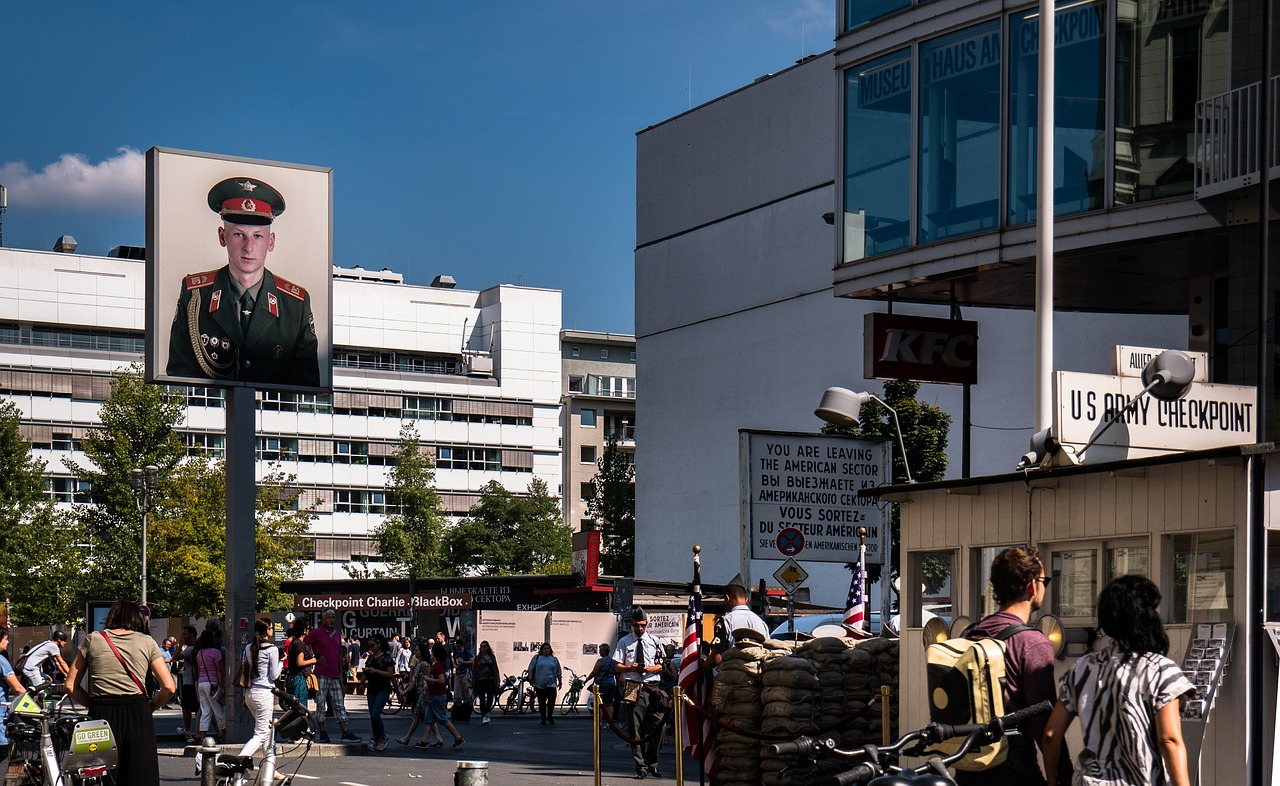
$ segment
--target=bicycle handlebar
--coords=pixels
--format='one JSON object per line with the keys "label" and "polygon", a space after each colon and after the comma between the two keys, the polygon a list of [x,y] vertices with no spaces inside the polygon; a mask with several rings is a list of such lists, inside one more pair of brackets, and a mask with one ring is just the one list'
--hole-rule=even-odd
{"label": "bicycle handlebar", "polygon": [[935,723],[926,728],[926,738],[932,743],[956,737],[968,736],[975,733],[979,736],[986,734],[1001,736],[1011,729],[1017,728],[1023,723],[1037,716],[1047,714],[1052,710],[1052,702],[1044,701],[1037,704],[994,719],[986,724],[964,724],[954,725]]}
{"label": "bicycle handlebar", "polygon": [[283,690],[277,687],[272,687],[271,692],[280,702],[284,709],[289,710],[291,709],[304,715],[308,714],[306,710],[294,695]]}

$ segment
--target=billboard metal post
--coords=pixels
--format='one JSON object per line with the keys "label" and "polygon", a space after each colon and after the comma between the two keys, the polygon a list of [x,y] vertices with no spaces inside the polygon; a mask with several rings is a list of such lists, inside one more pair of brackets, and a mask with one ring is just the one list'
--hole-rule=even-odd
{"label": "billboard metal post", "polygon": [[[228,623],[224,631],[224,644],[228,657],[224,659],[224,685],[233,685],[243,649],[253,631],[256,609],[255,596],[256,532],[255,423],[255,390],[248,387],[227,388],[226,529],[226,560],[225,593]],[[245,742],[252,734],[252,719],[237,710],[227,713],[227,741]]]}

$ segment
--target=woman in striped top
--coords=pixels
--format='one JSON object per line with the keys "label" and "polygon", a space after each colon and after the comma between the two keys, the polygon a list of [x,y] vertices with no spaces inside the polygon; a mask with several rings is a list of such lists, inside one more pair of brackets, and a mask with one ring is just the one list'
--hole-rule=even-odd
{"label": "woman in striped top", "polygon": [[1093,785],[1189,786],[1186,750],[1181,729],[1181,704],[1195,688],[1175,663],[1166,656],[1170,644],[1159,615],[1160,591],[1148,578],[1128,575],[1110,581],[1098,598],[1098,625],[1112,640],[1104,647],[1081,658],[1059,681],[1059,698],[1046,727],[1043,750],[1049,786],[1056,786],[1057,763],[1062,753],[1064,735],[1075,717],[1080,716],[1084,747],[1075,766],[1075,783]]}

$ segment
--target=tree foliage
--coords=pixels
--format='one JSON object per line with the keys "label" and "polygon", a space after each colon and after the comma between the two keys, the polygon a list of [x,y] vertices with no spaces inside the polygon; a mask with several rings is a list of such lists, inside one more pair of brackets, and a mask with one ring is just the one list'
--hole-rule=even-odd
{"label": "tree foliage", "polygon": [[558,499],[550,494],[544,481],[536,478],[530,483],[527,496],[516,496],[494,480],[482,487],[480,500],[472,507],[467,517],[444,534],[444,549],[448,562],[459,575],[551,574],[571,572],[571,533],[563,523]]}
{"label": "tree foliage", "polygon": [[612,434],[608,438],[605,450],[597,462],[598,473],[591,482],[587,508],[589,513],[601,526],[601,560],[603,571],[608,575],[629,576],[634,575],[635,553],[635,467],[629,456],[620,449],[617,436]]}
{"label": "tree foliage", "polygon": [[68,566],[84,563],[80,534],[73,519],[58,513],[44,489],[45,462],[32,455],[30,442],[21,435],[21,411],[11,402],[3,400],[0,404],[0,545],[0,589],[11,604],[12,624],[35,624],[45,622],[66,622],[78,618],[83,611],[81,571],[67,571]]}
{"label": "tree foliage", "polygon": [[67,459],[63,461],[78,481],[90,483],[90,501],[77,506],[74,514],[89,544],[90,557],[85,566],[95,600],[138,597],[141,572],[142,516],[129,483],[131,470],[153,464],[159,468],[161,484],[157,500],[171,495],[168,478],[186,453],[177,427],[185,417],[184,397],[143,381],[141,370],[135,365],[113,376],[112,392],[99,411],[101,427],[89,431],[80,444],[90,466]]}
{"label": "tree foliage", "polygon": [[[897,413],[913,479],[919,483],[944,478],[947,466],[946,450],[951,419],[941,408],[917,400],[920,383],[906,380],[885,381],[883,398]],[[892,475],[894,484],[907,482],[907,476],[892,415],[885,407],[874,400],[861,408],[861,424],[856,428],[828,425],[823,428],[823,432],[856,437],[889,438],[892,442]],[[891,510],[892,577],[900,576],[900,506],[894,503]],[[947,577],[945,566],[939,562],[924,565],[924,580],[927,585],[941,586]],[[868,581],[878,580],[880,566],[868,566]]]}
{"label": "tree foliage", "polygon": [[387,516],[373,534],[379,553],[388,566],[386,571],[369,568],[368,560],[355,562],[346,567],[348,574],[355,578],[369,578],[381,575],[405,577],[443,575],[446,571],[443,543],[446,515],[440,496],[435,487],[435,466],[431,456],[421,450],[417,429],[411,424],[405,424],[401,430],[387,487],[389,500],[394,506],[395,512]]}

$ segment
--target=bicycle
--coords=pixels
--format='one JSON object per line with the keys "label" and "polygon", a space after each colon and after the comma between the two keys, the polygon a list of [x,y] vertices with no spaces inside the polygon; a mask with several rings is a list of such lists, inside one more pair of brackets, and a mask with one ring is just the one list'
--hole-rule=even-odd
{"label": "bicycle", "polygon": [[565,667],[571,678],[568,690],[567,690],[561,703],[560,710],[561,714],[577,713],[579,703],[585,684],[584,680],[572,669]]}
{"label": "bicycle", "polygon": [[508,675],[504,680],[498,692],[497,705],[503,713],[512,713],[521,714],[534,706],[535,694],[524,675]]}
{"label": "bicycle", "polygon": [[22,786],[92,786],[115,783],[114,775],[118,762],[114,733],[106,720],[85,720],[79,713],[66,710],[63,705],[72,701],[68,693],[54,701],[54,683],[47,681],[32,687],[13,702],[9,719],[9,735],[14,742],[14,761],[21,761],[23,772]]}
{"label": "bicycle", "polygon": [[[282,786],[291,786],[314,742],[315,730],[310,715],[292,694],[277,688],[270,690],[286,711],[271,723],[272,731],[267,740],[265,754],[255,776],[253,757],[218,753],[219,748],[212,744],[212,738],[207,738],[197,752],[203,759],[202,772],[207,773],[212,769],[212,780],[202,779],[202,784],[217,786],[250,786],[256,784],[269,786],[278,780]],[[306,746],[294,772],[285,776],[276,776],[277,753],[275,740],[277,736],[292,742],[306,739]],[[213,759],[211,769],[209,759]]]}
{"label": "bicycle", "polygon": [[[811,764],[816,764],[818,755],[827,753],[846,758],[863,758],[870,759],[818,783],[834,786],[851,786],[855,784],[905,786],[912,783],[921,786],[956,786],[946,769],[965,756],[974,745],[993,743],[1006,735],[1019,733],[1018,727],[1026,721],[1051,711],[1053,703],[1046,701],[981,724],[955,725],[932,723],[922,729],[908,733],[892,744],[886,746],[866,745],[856,751],[837,748],[834,738],[800,737],[793,741],[773,744],[768,746],[773,755],[805,757]],[[916,768],[899,767],[894,763],[900,755],[916,756],[927,755],[928,746],[956,737],[965,738],[954,754],[943,757],[934,756]],[[778,773],[785,779],[793,764]]]}

